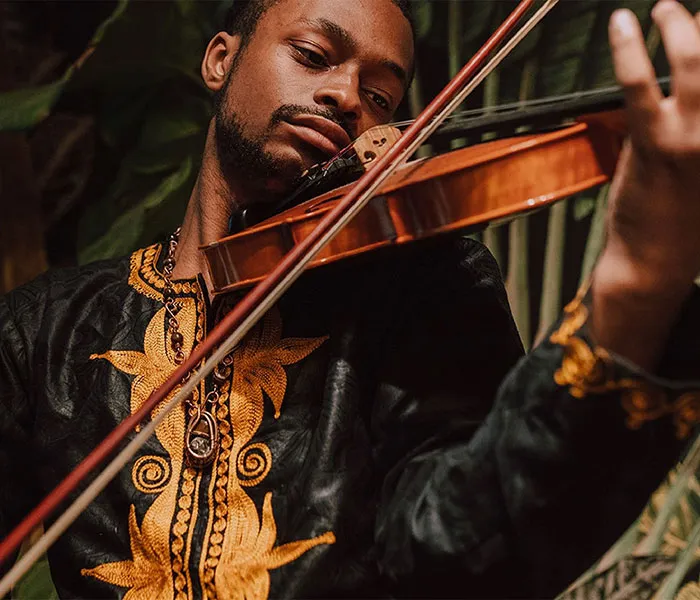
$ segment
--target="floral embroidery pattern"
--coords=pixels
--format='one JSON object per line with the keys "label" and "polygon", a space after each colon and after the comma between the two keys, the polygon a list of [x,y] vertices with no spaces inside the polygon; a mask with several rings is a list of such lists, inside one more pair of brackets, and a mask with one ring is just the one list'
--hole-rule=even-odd
{"label": "floral embroidery pattern", "polygon": [[[171,526],[176,537],[182,539],[183,515],[187,524],[191,520],[190,508],[177,510],[179,487],[186,503],[194,490],[196,483],[189,469],[183,470],[183,441],[185,429],[184,411],[180,408],[171,411],[156,429],[156,437],[167,453],[167,459],[162,456],[158,462],[162,465],[170,465],[168,482],[156,487],[162,490],[146,512],[139,528],[134,505],[129,510],[129,530],[132,559],[98,566],[82,573],[114,585],[129,588],[125,600],[177,598],[183,600],[189,597],[187,577],[183,569],[184,561],[181,555],[184,545],[171,547],[170,538]],[[144,352],[132,351],[109,351],[91,358],[107,360],[120,371],[134,376],[131,387],[131,412],[137,410],[154,390],[163,383],[175,368],[169,349],[165,343],[165,309],[160,309],[147,326],[144,342]],[[196,309],[194,300],[184,300],[179,315],[186,348],[192,348],[195,339]],[[134,468],[139,472],[138,468],[145,461],[137,462]]]}
{"label": "floral embroidery pattern", "polygon": [[584,286],[573,301],[564,310],[565,316],[559,328],[551,334],[550,341],[563,347],[564,354],[560,368],[555,372],[554,379],[557,384],[568,388],[571,395],[578,398],[582,398],[589,394],[598,394],[613,391],[621,391],[621,403],[628,415],[627,426],[632,429],[638,429],[646,422],[655,420],[672,414],[678,439],[686,439],[696,423],[700,422],[700,393],[690,392],[683,394],[674,400],[669,399],[666,393],[659,388],[641,380],[632,378],[616,378],[614,363],[609,353],[601,347],[592,348],[585,340],[576,335],[588,320],[589,311],[583,301],[588,288]]}
{"label": "floral embroidery pattern", "polygon": [[220,402],[217,416],[223,424],[222,447],[216,464],[215,503],[201,569],[201,577],[208,597],[226,600],[237,598],[250,600],[267,598],[270,584],[269,571],[292,561],[317,545],[334,543],[335,537],[331,531],[314,538],[274,547],[276,539],[276,527],[272,507],[272,493],[266,493],[261,520],[255,505],[243,488],[261,483],[271,466],[272,456],[268,447],[263,443],[249,444],[261,424],[264,410],[264,394],[270,399],[275,411],[275,419],[279,417],[287,383],[286,373],[283,366],[294,364],[309,355],[324,342],[326,338],[307,339],[295,338],[281,338],[282,323],[278,311],[270,310],[261,325],[254,329],[234,353],[233,376],[226,404]]}
{"label": "floral embroidery pattern", "polygon": [[[135,505],[130,506],[128,518],[131,558],[83,570],[83,575],[126,589],[124,600],[186,600],[193,597],[191,556],[195,547],[202,545],[199,573],[203,596],[209,598],[258,600],[267,598],[270,587],[270,571],[295,560],[315,546],[335,543],[335,535],[329,531],[310,539],[276,545],[277,528],[273,511],[273,492],[266,492],[260,512],[245,490],[261,483],[270,471],[274,457],[266,444],[252,441],[262,422],[266,396],[272,402],[275,418],[279,418],[287,386],[286,366],[299,362],[323,344],[326,338],[282,338],[282,321],[277,310],[271,310],[235,351],[231,378],[222,388],[216,413],[222,442],[212,470],[208,494],[209,507],[204,538],[193,538],[194,526],[199,516],[197,503],[203,474],[184,465],[185,412],[181,407],[170,412],[156,430],[156,436],[167,456],[145,455],[137,458],[132,469],[132,479],[136,490],[154,499],[139,523]],[[92,360],[105,360],[121,372],[132,376],[130,408],[132,412],[138,409],[153,391],[165,381],[175,368],[165,333],[165,311],[161,308],[147,326],[142,351],[112,350],[91,356]],[[133,254],[129,282],[139,293],[156,300],[162,300],[162,277],[155,267],[160,247],[156,246]],[[178,298],[180,329],[184,336],[184,350],[191,349],[203,337],[204,321],[200,298]],[[197,284],[180,283],[176,292],[197,293]],[[194,394],[205,394],[203,383]]]}
{"label": "floral embroidery pattern", "polygon": [[135,509],[132,504],[129,514],[129,529],[131,550],[133,558],[129,561],[106,564],[84,573],[118,586],[130,588],[124,597],[127,600],[140,597],[145,597],[146,592],[151,598],[157,599],[172,597],[171,570],[167,546],[151,543],[159,537],[150,534],[149,528],[150,522],[145,521],[142,531],[136,521]]}

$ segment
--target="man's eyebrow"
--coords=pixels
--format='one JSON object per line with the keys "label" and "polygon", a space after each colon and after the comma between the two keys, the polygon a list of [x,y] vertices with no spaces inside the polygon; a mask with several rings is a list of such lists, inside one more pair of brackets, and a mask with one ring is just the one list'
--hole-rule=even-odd
{"label": "man's eyebrow", "polygon": [[329,37],[337,39],[351,51],[355,51],[357,47],[357,43],[354,37],[344,28],[338,24],[332,21],[322,17],[313,20],[305,19],[301,22],[315,29],[320,30]]}
{"label": "man's eyebrow", "polygon": [[[357,50],[357,42],[350,32],[338,24],[321,16],[318,19],[310,20],[304,19],[302,22],[310,27],[321,30],[328,37],[337,39],[351,51]],[[383,59],[379,61],[380,65],[394,73],[405,86],[408,80],[408,76],[405,69],[395,62],[389,59]]]}
{"label": "man's eyebrow", "polygon": [[401,80],[402,84],[406,85],[408,81],[408,76],[405,69],[393,61],[388,59],[384,59],[380,61],[381,65],[388,69],[392,72]]}

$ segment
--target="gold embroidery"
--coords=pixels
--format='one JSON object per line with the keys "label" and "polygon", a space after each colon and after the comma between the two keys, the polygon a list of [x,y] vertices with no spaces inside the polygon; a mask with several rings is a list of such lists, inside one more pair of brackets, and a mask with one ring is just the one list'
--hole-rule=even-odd
{"label": "gold embroidery", "polygon": [[131,505],[129,515],[129,532],[132,556],[132,560],[106,564],[101,565],[93,569],[84,569],[81,574],[94,577],[102,581],[121,587],[130,588],[124,596],[124,600],[134,600],[138,598],[148,598],[156,600],[172,598],[172,582],[167,539],[163,540],[158,533],[151,530],[153,522],[145,520],[140,530],[136,520],[135,507]]}
{"label": "gold embroidery", "polygon": [[[274,408],[275,419],[279,417],[287,385],[286,367],[304,359],[327,339],[281,338],[282,326],[279,314],[273,309],[235,351],[232,378],[223,385],[216,411],[221,440],[209,487],[209,512],[201,555],[200,570],[203,597],[262,599],[268,596],[270,584],[270,571],[294,560],[315,546],[335,543],[335,535],[329,531],[313,538],[275,546],[277,534],[271,492],[266,493],[261,512],[244,490],[262,483],[272,467],[273,455],[265,443],[251,441],[262,421],[265,395],[269,398]],[[127,589],[124,600],[167,599],[186,600],[193,595],[190,564],[196,524],[202,472],[185,467],[183,463],[185,415],[181,407],[170,412],[156,430],[156,436],[168,456],[147,455],[137,459],[131,471],[135,489],[155,497],[139,525],[135,505],[129,508],[129,532],[132,558],[128,560],[105,564],[83,571],[84,575]],[[163,383],[175,367],[165,334],[165,313],[161,308],[147,326],[143,352],[114,350],[91,356],[109,362],[117,369],[134,377],[131,386],[131,411],[138,409],[155,388]],[[204,303],[196,282],[177,282],[175,292],[195,296],[176,299],[186,350],[192,347],[203,338],[205,318]],[[163,279],[156,266],[162,247],[156,245],[133,254],[129,282],[139,293],[158,301],[162,300]],[[203,383],[194,393],[205,394]]]}
{"label": "gold embroidery", "polygon": [[261,424],[264,410],[264,393],[270,400],[275,410],[275,418],[279,417],[287,383],[284,366],[294,364],[309,355],[327,339],[281,338],[282,324],[278,311],[273,309],[267,314],[262,323],[252,331],[234,353],[232,382],[228,391],[230,411],[223,403],[223,394],[216,414],[221,425],[230,419],[230,430],[222,427],[222,451],[217,461],[214,489],[215,506],[206,538],[206,548],[200,568],[207,595],[211,598],[245,598],[249,600],[267,597],[270,581],[269,571],[294,560],[316,545],[335,543],[332,531],[311,539],[294,542],[273,548],[276,540],[276,528],[272,507],[272,494],[266,494],[261,520],[255,504],[243,489],[261,482],[272,467],[272,456],[267,445],[260,443],[248,445]]}
{"label": "gold embroidery", "polygon": [[[130,507],[129,530],[132,559],[103,564],[91,569],[84,569],[82,573],[113,585],[129,588],[124,598],[128,600],[173,599],[184,600],[191,597],[190,575],[186,566],[189,555],[184,553],[182,538],[196,518],[196,504],[192,504],[192,496],[198,485],[199,475],[193,482],[190,471],[183,472],[183,442],[185,430],[185,415],[181,406],[169,412],[156,429],[155,436],[167,453],[171,473],[169,479],[162,484],[162,490],[145,513],[141,526],[137,524],[135,506]],[[144,351],[109,351],[91,358],[108,360],[118,370],[134,376],[131,387],[130,407],[132,412],[138,409],[157,386],[161,385],[175,368],[171,352],[166,342],[164,326],[165,309],[160,309],[147,326],[144,341]],[[179,300],[182,307],[179,316],[186,349],[191,348],[197,335],[198,305],[192,297]],[[132,474],[136,483],[139,479],[135,464]],[[182,495],[178,501],[179,486],[182,481]],[[171,528],[173,532],[173,548],[170,543]],[[171,395],[177,393],[177,387]]]}
{"label": "gold embroidery", "polygon": [[132,470],[132,479],[135,487],[143,493],[152,494],[162,492],[169,480],[171,472],[169,462],[161,456],[142,456],[136,461]]}
{"label": "gold embroidery", "polygon": [[[149,247],[134,252],[129,259],[131,267],[128,282],[137,292],[159,302],[163,301],[162,291],[164,287],[164,279],[162,274],[157,268],[157,262],[163,248],[161,244],[155,244]],[[179,295],[190,295],[196,299],[198,309],[196,313],[196,337],[198,343],[202,341],[205,329],[205,310],[201,291],[197,281],[176,281],[172,282],[174,292]],[[176,303],[180,304],[182,300],[176,298]]]}
{"label": "gold embroidery", "polygon": [[[156,267],[158,259],[162,250],[162,244],[155,244],[147,248],[138,250],[131,255],[130,262],[131,268],[128,283],[141,294],[158,301],[163,301],[162,292],[164,285],[163,276]],[[199,294],[199,285],[194,281],[173,281],[173,287],[175,294]]]}
{"label": "gold embroidery", "polygon": [[263,443],[250,444],[238,454],[237,467],[240,486],[251,487],[257,485],[267,476],[272,464],[272,457],[271,452],[267,445]]}
{"label": "gold embroidery", "polygon": [[681,396],[669,407],[674,416],[674,420],[678,434],[681,439],[687,438],[690,434],[693,427],[700,422],[700,394],[694,392],[690,392]]}
{"label": "gold embroidery", "polygon": [[233,446],[233,439],[230,434],[231,428],[229,420],[228,399],[230,387],[230,382],[226,382],[222,388],[218,403],[217,415],[220,437],[220,447],[216,462],[216,470],[211,482],[209,493],[209,522],[206,538],[209,544],[207,551],[206,542],[202,557],[203,563],[200,567],[200,576],[206,593],[206,597],[212,599],[216,598],[216,590],[214,584],[214,578],[215,570],[218,565],[224,533],[227,524],[228,510],[226,491],[230,466],[231,447]]}
{"label": "gold embroidery", "polygon": [[196,496],[196,492],[201,476],[193,468],[184,468],[181,495],[178,501],[178,509],[175,523],[172,529],[173,539],[171,547],[172,553],[172,564],[176,594],[176,600],[184,600],[188,598],[187,590],[191,588],[190,574],[188,568],[190,547],[189,543],[184,555],[185,546],[184,537],[190,529],[190,522],[193,522],[192,516],[193,510],[196,506],[192,499]]}
{"label": "gold embroidery", "polygon": [[571,396],[582,398],[589,394],[597,394],[614,391],[621,391],[621,404],[627,413],[627,426],[632,429],[638,429],[646,422],[656,420],[667,415],[672,415],[676,429],[676,434],[679,439],[684,439],[690,434],[692,427],[700,421],[700,394],[696,392],[686,393],[673,402],[669,400],[665,392],[657,387],[640,380],[629,378],[614,379],[614,365],[608,352],[599,347],[591,348],[587,342],[575,335],[587,321],[589,314],[588,308],[582,303],[588,288],[583,286],[573,301],[564,308],[565,316],[560,326],[550,337],[551,342],[560,345],[565,349],[560,368],[554,374],[554,381],[563,388],[568,386]]}
{"label": "gold embroidery", "polygon": [[162,247],[159,243],[146,248],[139,250],[133,253],[130,259],[130,273],[128,281],[129,285],[145,296],[158,301],[162,301],[162,291],[164,287],[164,281],[162,277],[153,277],[157,272],[154,267]]}
{"label": "gold embroidery", "polygon": [[[219,596],[223,600],[241,599],[250,600],[262,600],[268,597],[270,582],[269,571],[294,561],[313,547],[323,544],[332,544],[336,541],[333,532],[327,532],[315,538],[285,544],[274,548],[277,532],[272,507],[272,493],[268,492],[265,496],[262,513],[262,522],[259,526],[257,514],[251,514],[243,525],[243,536],[237,550],[230,556],[225,550],[220,564],[216,572],[216,588]],[[227,540],[232,539],[229,533]]]}
{"label": "gold embroidery", "polygon": [[[131,375],[135,375],[132,385],[131,402],[131,413],[135,412],[156,388],[162,385],[167,379],[175,368],[172,349],[169,344],[165,344],[165,323],[166,311],[163,307],[156,314],[147,327],[144,343],[144,352],[132,351],[118,351],[112,350],[102,354],[93,354],[90,359],[104,359],[108,361],[119,370]],[[194,304],[192,300],[187,299],[181,302],[183,307],[177,317],[181,322],[181,331],[184,337],[184,349],[192,348],[194,337],[195,317]]]}

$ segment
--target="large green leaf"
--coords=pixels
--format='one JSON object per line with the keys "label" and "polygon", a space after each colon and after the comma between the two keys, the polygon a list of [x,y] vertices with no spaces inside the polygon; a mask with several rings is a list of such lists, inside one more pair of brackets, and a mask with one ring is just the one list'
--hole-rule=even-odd
{"label": "large green leaf", "polygon": [[433,3],[425,0],[417,0],[410,5],[416,33],[416,38],[419,40],[426,38],[433,28]]}
{"label": "large green leaf", "polygon": [[119,22],[128,4],[128,0],[120,0],[115,9],[108,19],[103,22],[93,36],[88,48],[78,61],[69,67],[64,74],[58,81],[45,85],[14,90],[0,94],[0,131],[19,131],[29,129],[46,118],[50,113],[71,80],[88,59],[96,47],[103,39],[110,27]]}
{"label": "large green leaf", "polygon": [[22,131],[30,128],[47,117],[61,94],[67,82],[69,75],[56,82],[42,86],[15,90],[0,94],[0,131]]}
{"label": "large green leaf", "polygon": [[140,202],[119,216],[110,226],[106,234],[79,252],[79,262],[83,264],[102,259],[125,255],[137,248],[147,221],[153,210],[166,201],[169,197],[182,191],[190,180],[192,173],[192,160],[188,157],[176,172],[163,179],[161,183]]}
{"label": "large green leaf", "polygon": [[[203,85],[197,72],[208,37],[198,27],[184,21],[181,10],[174,1],[164,2],[131,2],[120,19],[107,30],[101,42],[90,59],[73,79],[70,91],[76,96],[82,96],[86,90],[90,90],[96,100],[102,101],[113,93],[124,93],[128,90],[152,88],[172,79],[184,79],[197,88]],[[214,10],[216,2],[201,4]]]}

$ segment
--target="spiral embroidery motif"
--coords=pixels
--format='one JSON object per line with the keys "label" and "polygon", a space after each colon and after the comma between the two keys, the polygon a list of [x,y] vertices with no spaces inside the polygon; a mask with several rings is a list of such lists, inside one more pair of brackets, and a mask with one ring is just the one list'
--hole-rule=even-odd
{"label": "spiral embroidery motif", "polygon": [[244,487],[254,486],[260,483],[268,474],[272,464],[272,457],[271,452],[267,445],[263,443],[253,443],[242,449],[237,458],[237,466],[239,481],[240,485]]}
{"label": "spiral embroidery motif", "polygon": [[132,470],[132,479],[135,486],[140,492],[153,494],[161,492],[166,486],[170,478],[171,472],[169,461],[159,456],[142,456],[136,462]]}

